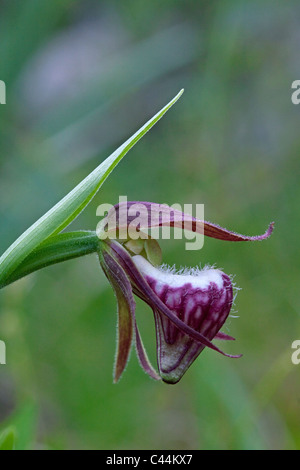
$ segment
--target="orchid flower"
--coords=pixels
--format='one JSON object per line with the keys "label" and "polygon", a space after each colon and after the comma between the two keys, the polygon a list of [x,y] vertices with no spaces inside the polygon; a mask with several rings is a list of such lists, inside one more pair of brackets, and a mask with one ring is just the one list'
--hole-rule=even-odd
{"label": "orchid flower", "polygon": [[[118,338],[114,377],[115,383],[119,380],[127,364],[132,345],[135,340],[137,355],[142,367],[149,376],[157,380],[161,379],[167,383],[177,383],[206,346],[230,358],[238,358],[242,355],[230,355],[219,349],[211,340],[233,340],[235,339],[220,331],[230,312],[233,300],[233,289],[230,277],[216,268],[192,269],[177,273],[160,265],[160,248],[156,240],[150,238],[145,232],[149,229],[166,225],[185,229],[221,240],[230,241],[256,241],[268,238],[273,231],[273,222],[263,235],[251,237],[238,234],[208,222],[199,220],[189,215],[176,210],[166,205],[137,201],[121,203],[115,206],[102,221],[98,233],[100,239],[99,258],[104,272],[115,292],[118,304]],[[158,373],[151,365],[144,348],[135,318],[135,302],[133,293],[144,301],[153,309],[156,328]],[[145,208],[139,217],[138,230],[141,236],[138,240],[128,239],[124,240],[118,239],[118,235],[132,224],[135,218],[131,208],[139,206]],[[115,240],[110,237],[113,231],[117,234]]]}
{"label": "orchid flower", "polygon": [[[177,383],[205,346],[226,356],[237,357],[224,353],[211,341],[215,339],[230,340],[234,339],[220,331],[230,312],[233,300],[233,290],[230,277],[220,270],[208,268],[201,270],[197,268],[177,273],[161,265],[161,251],[157,241],[148,235],[148,229],[163,227],[179,228],[225,241],[257,241],[269,237],[273,229],[272,223],[264,235],[249,237],[232,232],[179,211],[166,205],[144,202],[122,202],[109,211],[99,224],[96,231],[63,232],[91,201],[116,166],[136,143],[155,125],[182,95],[183,89],[176,96],[46,213],[21,234],[0,257],[0,290],[18,280],[45,267],[93,253],[98,253],[101,265],[116,294],[118,305],[118,341],[114,377],[115,381],[119,380],[126,366],[133,342],[135,342],[138,357],[142,367],[152,378],[171,383]],[[134,294],[144,300],[153,310],[156,327],[158,372],[151,366],[144,348],[136,322]],[[134,229],[138,237],[131,236],[130,228]],[[135,217],[137,207],[141,208],[139,217]]]}

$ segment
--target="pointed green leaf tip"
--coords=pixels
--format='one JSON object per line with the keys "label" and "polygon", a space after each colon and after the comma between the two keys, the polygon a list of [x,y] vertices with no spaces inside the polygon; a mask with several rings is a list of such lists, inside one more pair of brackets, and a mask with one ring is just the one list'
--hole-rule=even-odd
{"label": "pointed green leaf tip", "polygon": [[0,286],[7,278],[30,253],[49,237],[60,232],[70,224],[81,212],[86,207],[96,194],[106,179],[121,160],[134,145],[155,125],[180,97],[184,90],[182,89],[173,99],[123,144],[80,183],[66,196],[36,222],[16,240],[0,258]]}

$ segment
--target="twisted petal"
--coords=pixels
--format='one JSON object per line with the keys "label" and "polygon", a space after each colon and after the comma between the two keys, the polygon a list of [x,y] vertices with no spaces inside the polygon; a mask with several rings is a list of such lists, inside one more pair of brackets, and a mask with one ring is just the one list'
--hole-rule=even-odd
{"label": "twisted petal", "polygon": [[264,234],[256,236],[247,236],[230,231],[217,225],[206,221],[200,220],[188,214],[179,211],[167,205],[148,202],[130,201],[126,201],[115,205],[108,213],[102,225],[108,235],[110,231],[114,233],[116,229],[120,231],[125,231],[138,217],[138,230],[142,232],[150,228],[165,226],[175,227],[202,234],[217,239],[228,241],[257,241],[265,239],[269,237],[273,230],[274,223],[272,222]]}
{"label": "twisted petal", "polygon": [[142,367],[148,375],[157,380],[160,380],[160,377],[153,368],[150,363],[143,345],[136,322],[135,315],[135,302],[133,297],[131,285],[125,272],[120,264],[111,256],[109,247],[107,245],[99,254],[101,265],[116,294],[118,305],[118,332],[117,349],[114,376],[114,383],[119,380],[127,364],[132,344],[133,335],[135,335],[136,348],[139,361]]}

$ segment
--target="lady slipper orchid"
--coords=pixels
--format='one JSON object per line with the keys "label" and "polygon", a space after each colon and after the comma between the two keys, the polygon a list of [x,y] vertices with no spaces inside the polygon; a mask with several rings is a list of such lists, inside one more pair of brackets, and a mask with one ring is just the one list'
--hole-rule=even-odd
{"label": "lady slipper orchid", "polygon": [[[211,268],[184,270],[178,273],[160,264],[160,251],[158,243],[143,232],[151,228],[165,225],[182,228],[221,240],[230,241],[256,241],[268,238],[273,231],[273,222],[264,235],[249,237],[235,233],[208,222],[199,220],[189,215],[176,210],[166,205],[144,202],[125,202],[115,206],[102,221],[98,236],[100,240],[99,259],[104,272],[115,292],[118,304],[118,341],[114,377],[115,383],[119,380],[127,364],[134,339],[139,363],[151,378],[174,384],[178,382],[190,366],[206,346],[228,357],[235,358],[241,357],[227,354],[219,349],[211,340],[232,340],[235,339],[220,331],[230,312],[233,300],[233,289],[230,277],[218,269]],[[153,310],[156,328],[158,374],[151,365],[144,348],[135,318],[135,302],[133,294],[145,301]],[[138,225],[134,225],[140,234],[140,239],[111,239],[111,235],[115,230],[118,235],[131,226],[137,217],[132,208],[139,208]]]}

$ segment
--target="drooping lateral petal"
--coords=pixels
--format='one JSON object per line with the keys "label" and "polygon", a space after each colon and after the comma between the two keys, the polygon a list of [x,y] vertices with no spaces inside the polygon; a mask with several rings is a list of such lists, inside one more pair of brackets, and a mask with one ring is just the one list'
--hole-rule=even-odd
{"label": "drooping lateral petal", "polygon": [[129,291],[126,276],[124,277],[122,268],[108,255],[104,253],[101,263],[102,268],[113,288],[116,295],[118,306],[118,320],[117,347],[115,364],[114,369],[114,383],[118,382],[127,364],[129,357],[132,344],[133,334],[133,316],[135,309],[135,302],[132,295],[130,295],[131,288],[129,284]]}
{"label": "drooping lateral petal", "polygon": [[136,343],[136,349],[138,358],[141,366],[147,374],[151,377],[156,380],[161,380],[161,377],[157,374],[155,370],[152,366],[149,360],[145,349],[142,340],[136,323],[135,322]]}
{"label": "drooping lateral petal", "polygon": [[269,237],[273,230],[274,223],[272,222],[264,234],[256,236],[246,236],[226,229],[206,221],[198,219],[190,215],[177,210],[165,204],[160,204],[148,202],[130,201],[126,201],[115,205],[108,213],[104,220],[105,230],[109,238],[109,232],[117,229],[123,232],[132,226],[139,231],[145,231],[151,228],[166,226],[179,228],[205,235],[217,239],[228,241],[257,241],[265,239]]}
{"label": "drooping lateral petal", "polygon": [[136,322],[135,315],[135,303],[130,282],[122,267],[106,249],[102,249],[99,253],[100,262],[105,274],[113,287],[118,301],[118,338],[117,351],[114,375],[114,383],[119,380],[127,364],[132,344],[133,334],[134,332],[137,353],[140,365],[149,376],[156,380],[160,380],[160,376],[156,372],[152,366],[148,358],[144,347],[141,338]]}
{"label": "drooping lateral petal", "polygon": [[158,310],[164,315],[180,330],[197,342],[218,352],[225,356],[233,358],[238,358],[242,355],[230,355],[222,351],[200,333],[189,326],[177,317],[160,299],[150,287],[124,248],[117,242],[113,241],[108,241],[117,258],[117,260],[122,266],[130,278],[132,283],[137,287],[132,290],[139,296],[149,304],[154,309]]}

